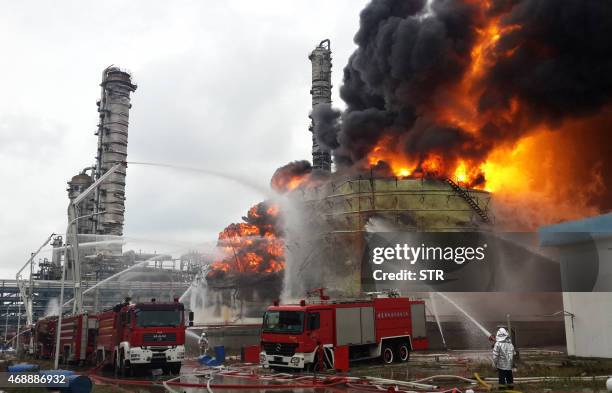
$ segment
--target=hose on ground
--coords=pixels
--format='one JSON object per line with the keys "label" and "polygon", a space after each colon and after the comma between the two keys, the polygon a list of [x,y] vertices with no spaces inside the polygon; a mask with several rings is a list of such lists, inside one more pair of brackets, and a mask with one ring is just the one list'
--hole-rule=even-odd
{"label": "hose on ground", "polygon": [[[609,375],[603,375],[599,376],[567,376],[561,377],[549,376],[527,377],[515,377],[514,380],[515,382],[526,383],[549,382],[570,380],[577,381],[586,381],[601,380],[605,380],[611,376]],[[485,381],[495,381],[498,379],[497,378],[485,378]]]}
{"label": "hose on ground", "polygon": [[482,379],[478,373],[474,373],[474,377],[478,382],[481,385],[486,389],[489,390],[491,390],[492,386],[484,380]]}
{"label": "hose on ground", "polygon": [[213,393],[213,391],[210,386],[213,378],[211,375],[211,378],[208,379],[206,388],[207,388],[208,393]]}
{"label": "hose on ground", "polygon": [[384,384],[390,384],[400,386],[405,386],[424,390],[431,389],[437,389],[438,387],[434,385],[421,383],[418,381],[401,381],[381,378],[375,377],[365,377],[366,380]]}
{"label": "hose on ground", "polygon": [[460,380],[460,381],[472,384],[476,384],[479,383],[475,380],[456,375],[452,375],[448,374],[450,375],[437,375],[431,376],[417,380],[411,382],[416,383],[422,383],[427,381],[444,380]]}
{"label": "hose on ground", "polygon": [[[322,378],[308,375],[296,376],[292,374],[282,373],[267,375],[258,375],[253,372],[245,372],[243,368],[224,369],[226,368],[212,369],[205,373],[199,373],[179,376],[165,381],[122,379],[100,376],[97,372],[100,367],[96,366],[87,373],[93,380],[114,384],[142,386],[162,386],[170,392],[177,393],[172,387],[178,387],[206,389],[208,393],[213,393],[214,389],[251,389],[256,390],[293,389],[331,388],[341,385],[357,390],[374,392],[385,391],[390,387],[399,392],[413,392],[412,388],[421,392],[460,392],[459,388],[443,389],[427,382],[444,380],[449,381],[453,380],[472,385],[480,384],[486,391],[491,389],[496,378],[483,378],[476,373],[473,379],[455,375],[436,375],[412,381],[402,381],[373,377],[330,377]],[[609,376],[602,376],[574,377],[552,377],[548,376],[526,377],[518,377],[513,380],[518,383],[524,383],[547,382],[563,380],[606,380]],[[233,378],[251,379],[265,383],[228,384],[220,383],[213,383],[213,379],[220,375]],[[190,377],[207,378],[206,383],[188,382],[181,382],[180,377]],[[400,386],[411,390],[399,390]]]}
{"label": "hose on ground", "polygon": [[205,383],[180,382],[176,380],[181,377],[176,377],[166,381],[161,382],[146,380],[118,379],[93,375],[92,378],[98,381],[125,385],[148,386],[162,385],[167,389],[174,386],[192,388],[205,388],[210,392],[214,389],[247,389],[260,390],[283,389],[301,389],[336,386],[345,383],[344,378],[333,379],[327,383],[325,379],[321,382],[304,383],[282,384],[213,384],[210,379]]}

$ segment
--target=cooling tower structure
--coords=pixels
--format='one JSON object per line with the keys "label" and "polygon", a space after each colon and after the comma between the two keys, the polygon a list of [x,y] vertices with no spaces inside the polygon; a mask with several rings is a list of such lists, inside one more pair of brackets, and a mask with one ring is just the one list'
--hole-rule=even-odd
{"label": "cooling tower structure", "polygon": [[127,150],[130,102],[130,94],[136,90],[137,86],[131,82],[131,74],[112,66],[104,70],[101,85],[101,98],[98,103],[99,121],[97,133],[98,143],[96,162],[95,177],[97,179],[116,164],[122,164],[121,168],[115,172],[105,181],[101,184],[96,194],[96,212],[104,212],[95,217],[95,233],[100,234],[105,234],[121,236],[123,232],[125,205],[124,207],[125,195]]}
{"label": "cooling tower structure", "polygon": [[477,230],[491,220],[487,214],[491,195],[485,191],[460,188],[449,180],[377,177],[373,176],[356,176],[342,177],[337,174],[329,181],[317,186],[302,187],[292,192],[290,198],[297,216],[290,217],[287,244],[288,259],[286,277],[296,277],[291,286],[292,295],[297,296],[312,288],[325,287],[331,291],[347,295],[354,295],[374,289],[366,287],[364,278],[370,266],[365,250],[367,232],[460,232]]}
{"label": "cooling tower structure", "polygon": [[[321,42],[311,53],[308,57],[312,65],[312,86],[310,92],[312,99],[312,106],[313,110],[318,104],[331,104],[331,70],[332,66],[331,57],[330,41],[327,39]],[[313,134],[312,138],[313,144],[312,148],[313,164],[313,168],[330,172],[331,170],[331,152],[319,144],[314,133],[314,118],[309,129]]]}

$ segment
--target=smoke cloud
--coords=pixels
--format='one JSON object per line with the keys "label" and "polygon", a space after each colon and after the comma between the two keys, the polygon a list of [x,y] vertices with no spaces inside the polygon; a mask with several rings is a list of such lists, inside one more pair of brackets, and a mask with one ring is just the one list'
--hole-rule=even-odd
{"label": "smoke cloud", "polygon": [[304,182],[309,176],[313,170],[310,162],[305,160],[291,162],[277,169],[272,176],[270,183],[271,187],[277,192],[282,193],[286,192],[295,188]]}
{"label": "smoke cloud", "polygon": [[314,127],[313,132],[319,143],[323,146],[329,149],[334,149],[339,147],[336,136],[338,130],[341,111],[338,110],[331,107],[331,104],[319,104],[312,109],[311,118],[313,119]]}
{"label": "smoke cloud", "polygon": [[[430,173],[442,177],[452,177],[459,165],[467,164],[468,187],[492,181],[495,174],[484,165],[503,148],[509,153],[528,137],[547,132],[559,137],[542,138],[555,144],[533,146],[529,160],[537,160],[552,151],[549,156],[552,162],[545,169],[538,165],[528,177],[560,182],[564,180],[555,171],[555,162],[571,158],[575,164],[564,176],[571,177],[572,189],[587,188],[598,175],[612,171],[612,142],[610,109],[612,100],[612,4],[608,1],[507,0],[491,3],[467,0],[413,0],[372,0],[361,13],[359,30],[353,39],[358,46],[344,69],[344,82],[339,93],[348,107],[342,114],[327,106],[319,106],[313,112],[316,136],[320,143],[332,149],[337,168],[368,168],[384,160],[393,167],[393,156],[398,155],[411,165],[411,173]],[[601,210],[612,208],[612,192],[609,182],[605,178],[600,187],[588,196],[585,203],[594,204]],[[575,130],[581,124],[587,124],[591,129]],[[580,151],[580,157],[573,154],[574,147]],[[569,199],[570,189],[564,191]]]}

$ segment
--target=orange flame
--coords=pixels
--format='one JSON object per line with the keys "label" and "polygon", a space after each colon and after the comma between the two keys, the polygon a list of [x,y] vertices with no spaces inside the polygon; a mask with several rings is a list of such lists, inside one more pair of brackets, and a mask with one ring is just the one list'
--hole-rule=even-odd
{"label": "orange flame", "polygon": [[250,207],[244,223],[234,223],[227,226],[218,236],[218,246],[222,253],[221,257],[214,261],[211,265],[208,277],[217,277],[227,273],[272,273],[282,271],[284,267],[284,241],[277,236],[280,232],[277,228],[277,221],[279,213],[279,205],[263,202]]}
{"label": "orange flame", "polygon": [[271,183],[272,188],[277,191],[282,193],[290,191],[295,189],[305,184],[307,184],[310,179],[310,173],[306,173],[302,174],[284,174],[278,175],[272,178]]}
{"label": "orange flame", "polygon": [[[478,108],[478,100],[485,88],[482,84],[482,78],[495,63],[500,56],[511,56],[518,46],[501,53],[497,48],[497,44],[503,35],[520,28],[520,25],[502,25],[500,16],[488,20],[483,27],[476,29],[476,41],[470,53],[471,61],[461,80],[452,88],[439,94],[438,102],[443,102],[442,106],[435,108],[437,121],[453,127],[457,127],[477,136],[489,121],[501,119],[509,123],[513,121],[520,108],[520,102],[515,97],[511,100],[508,108],[504,111],[492,111],[483,114]],[[494,164],[490,163],[488,158],[482,161],[465,158],[453,160],[431,151],[424,157],[409,157],[397,147],[403,145],[396,136],[384,135],[368,155],[367,161],[371,167],[382,161],[389,166],[393,174],[398,177],[418,177],[425,176],[450,178],[462,186],[493,190],[489,184],[499,184],[499,180],[491,180],[495,175]],[[512,150],[512,146],[499,148],[504,151]],[[483,12],[492,5],[486,2]],[[490,155],[499,156],[499,149]]]}

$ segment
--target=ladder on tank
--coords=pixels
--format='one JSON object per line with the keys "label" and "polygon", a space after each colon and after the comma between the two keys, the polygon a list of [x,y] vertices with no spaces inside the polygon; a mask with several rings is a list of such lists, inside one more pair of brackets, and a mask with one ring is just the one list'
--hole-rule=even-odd
{"label": "ladder on tank", "polygon": [[452,180],[448,178],[445,180],[456,193],[463,198],[474,211],[479,215],[483,222],[488,223],[490,222],[490,219],[486,212],[482,209],[480,207],[468,193],[467,191]]}

